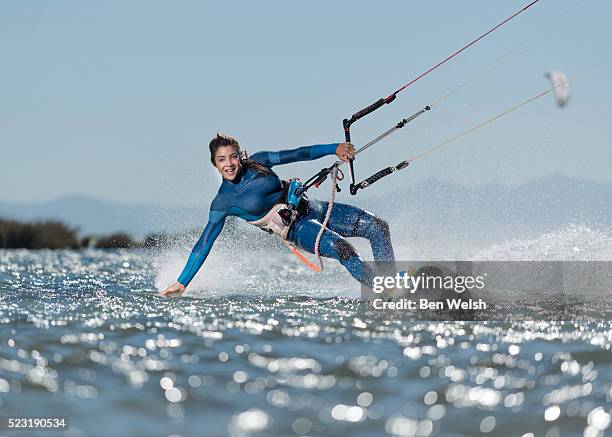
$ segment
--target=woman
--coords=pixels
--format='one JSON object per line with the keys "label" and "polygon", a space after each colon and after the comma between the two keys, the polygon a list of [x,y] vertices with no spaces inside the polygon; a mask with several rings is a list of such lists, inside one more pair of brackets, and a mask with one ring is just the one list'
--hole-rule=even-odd
{"label": "woman", "polygon": [[[275,233],[292,243],[314,254],[315,242],[325,216],[328,203],[314,200],[302,200],[289,223],[279,218],[287,202],[287,182],[281,180],[272,170],[272,166],[295,162],[312,160],[334,154],[345,162],[355,157],[354,145],[348,143],[317,145],[276,152],[259,152],[248,158],[241,151],[238,142],[232,137],[218,134],[209,144],[211,161],[223,178],[222,184],[210,207],[209,220],[201,236],[195,245],[184,269],[176,282],[160,293],[166,295],[183,292],[202,265],[208,255],[228,216],[237,216],[255,225]],[[337,259],[360,282],[370,288],[375,272],[343,237],[364,237],[370,240],[375,262],[394,262],[394,256],[387,223],[368,212],[350,205],[334,203],[331,217],[319,243],[319,253],[323,256]]]}

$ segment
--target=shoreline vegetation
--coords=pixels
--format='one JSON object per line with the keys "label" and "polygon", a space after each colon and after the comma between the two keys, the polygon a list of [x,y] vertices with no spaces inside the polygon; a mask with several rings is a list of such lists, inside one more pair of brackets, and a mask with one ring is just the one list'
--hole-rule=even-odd
{"label": "shoreline vegetation", "polygon": [[0,218],[0,249],[70,249],[93,248],[105,249],[128,248],[147,248],[156,247],[167,243],[172,236],[160,233],[147,235],[142,241],[125,232],[118,232],[107,235],[89,235],[80,237],[78,228],[69,226],[57,220],[46,220],[31,222],[22,222]]}

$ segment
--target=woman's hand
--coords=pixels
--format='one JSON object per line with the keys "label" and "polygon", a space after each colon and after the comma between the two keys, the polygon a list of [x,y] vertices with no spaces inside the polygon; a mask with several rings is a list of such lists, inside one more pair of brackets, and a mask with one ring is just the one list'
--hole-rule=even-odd
{"label": "woman's hand", "polygon": [[180,282],[175,282],[175,283],[171,285],[164,290],[160,292],[161,295],[166,296],[170,296],[176,294],[179,296],[185,291],[185,286],[179,283]]}
{"label": "woman's hand", "polygon": [[354,159],[355,155],[355,148],[351,143],[345,142],[344,143],[340,143],[337,147],[336,151],[336,155],[343,161],[348,163],[349,159]]}

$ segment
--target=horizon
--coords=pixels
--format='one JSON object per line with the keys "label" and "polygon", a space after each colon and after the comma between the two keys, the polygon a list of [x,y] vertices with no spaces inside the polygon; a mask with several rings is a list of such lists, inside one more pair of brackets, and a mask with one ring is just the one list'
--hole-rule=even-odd
{"label": "horizon", "polygon": [[[594,181],[586,178],[566,176],[562,174],[557,173],[553,174],[540,176],[524,181],[518,181],[515,183],[509,183],[502,181],[480,181],[469,184],[442,178],[433,175],[427,178],[418,180],[414,183],[407,185],[406,188],[411,188],[436,183],[455,186],[466,189],[476,189],[484,185],[495,185],[503,188],[514,189],[524,187],[545,180],[564,179],[570,182],[574,182],[590,184],[612,189],[612,182],[602,182]],[[74,193],[66,193],[53,198],[37,200],[29,202],[20,200],[11,201],[0,198],[0,203],[11,204],[17,204],[25,206],[45,204],[52,203],[63,200],[81,200],[111,203],[128,207],[152,207],[156,208],[193,207],[195,202],[188,204],[149,203],[136,201],[132,202],[124,200],[79,193]],[[348,196],[348,186],[340,186],[342,191],[336,196],[343,196],[347,199],[355,199],[357,204],[360,199],[367,201],[373,201],[381,196],[373,194],[368,194],[372,191],[362,191],[356,196]],[[387,189],[385,194],[390,195],[400,190],[396,187]],[[201,198],[203,204],[194,207],[207,207],[208,199]],[[318,191],[315,193],[323,196],[327,193],[323,191]]]}
{"label": "horizon", "polygon": [[[545,223],[556,226],[577,225],[595,226],[604,229],[612,229],[612,184],[605,184],[558,175],[535,179],[523,184],[514,185],[486,182],[470,186],[435,178],[415,182],[409,186],[389,191],[383,199],[378,194],[358,196],[351,202],[387,219],[396,228],[409,233],[446,234],[452,228],[451,234],[479,234],[483,232],[497,232],[501,229],[512,228],[512,235],[544,229],[541,225]],[[203,198],[188,205],[179,205],[118,202],[89,196],[76,195],[62,197],[48,202],[14,203],[0,200],[0,218],[24,222],[54,220],[80,228],[83,234],[106,234],[123,231],[139,237],[158,232],[171,233],[188,229],[203,229],[209,203]],[[351,199],[346,188],[335,198],[339,203]],[[311,198],[326,199],[326,189],[313,194]]]}

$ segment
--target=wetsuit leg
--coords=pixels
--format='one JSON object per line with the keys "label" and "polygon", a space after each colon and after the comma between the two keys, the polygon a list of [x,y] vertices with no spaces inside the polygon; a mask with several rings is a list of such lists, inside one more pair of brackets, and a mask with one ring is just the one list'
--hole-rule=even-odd
{"label": "wetsuit leg", "polygon": [[[391,263],[395,261],[394,253],[391,241],[389,227],[387,222],[369,212],[355,206],[341,203],[334,203],[331,216],[328,224],[328,228],[333,231],[344,237],[360,237],[369,239],[373,255],[375,261]],[[310,208],[318,221],[323,221],[328,207],[328,202],[314,201],[310,201]]]}
{"label": "wetsuit leg", "polygon": [[[322,235],[319,246],[319,252],[322,256],[337,259],[349,272],[356,280],[367,287],[371,288],[375,274],[373,270],[361,257],[356,251],[352,245],[336,232],[326,229]],[[322,226],[321,223],[309,214],[299,219],[293,226],[288,239],[310,253],[314,253],[314,248],[317,236]]]}

